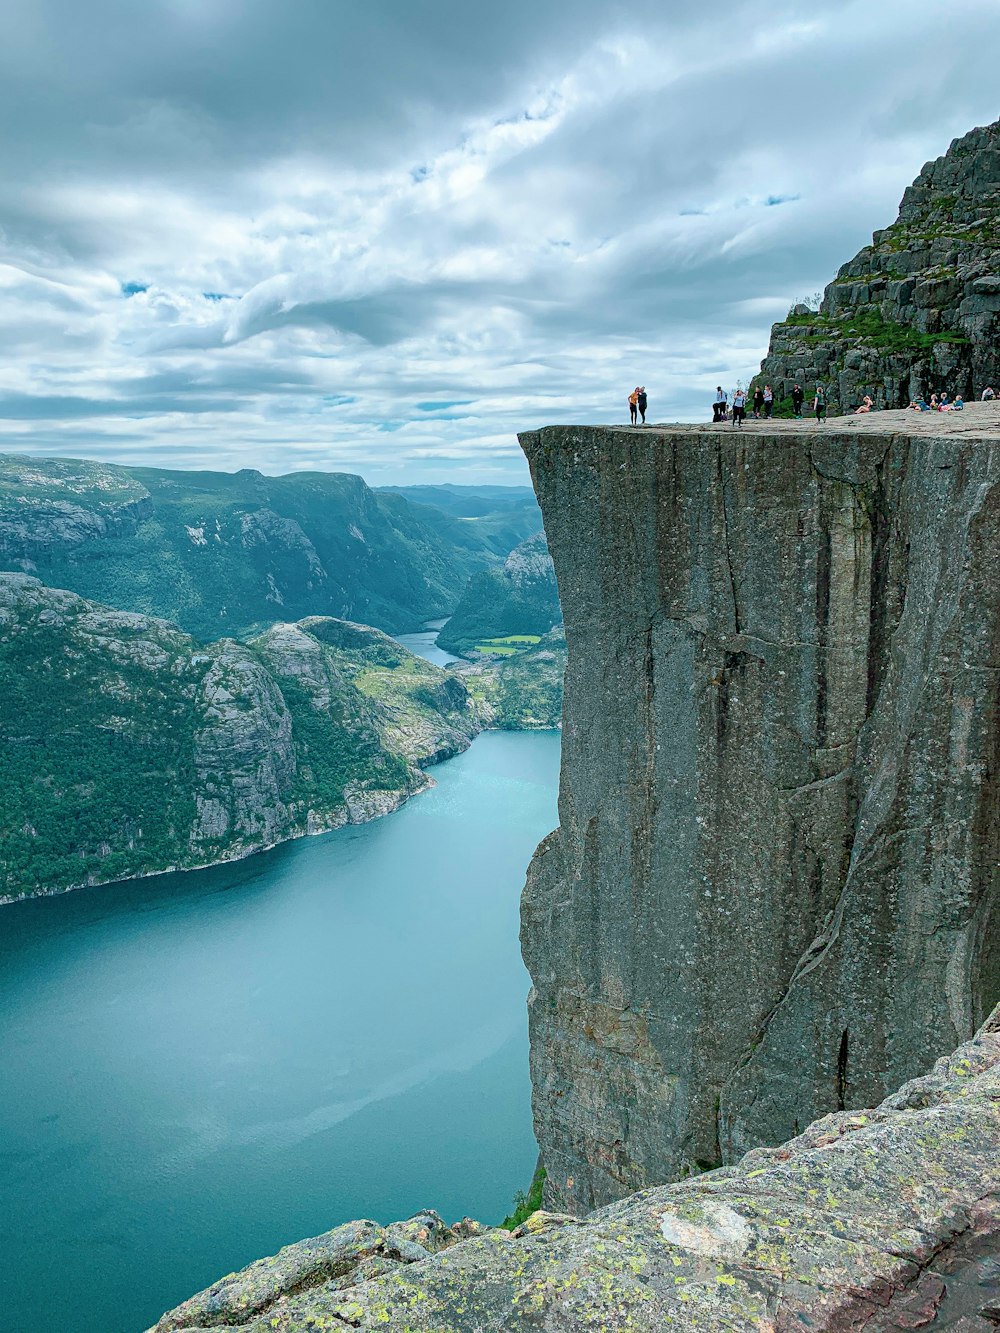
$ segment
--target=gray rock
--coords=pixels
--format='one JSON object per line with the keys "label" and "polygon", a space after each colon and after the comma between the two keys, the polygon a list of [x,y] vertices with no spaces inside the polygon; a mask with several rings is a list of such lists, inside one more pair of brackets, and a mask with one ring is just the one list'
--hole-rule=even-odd
{"label": "gray rock", "polygon": [[878,408],[905,407],[911,399],[943,390],[969,398],[1000,381],[1000,193],[995,164],[1000,158],[1000,121],[955,141],[946,155],[925,166],[916,182],[905,191],[896,223],[874,234],[873,242],[842,268],[826,290],[819,313],[797,304],[786,321],[773,326],[769,351],[758,378],[772,384],[779,399],[789,394],[796,381],[811,395],[817,376],[826,380],[832,409],[850,410],[870,394]]}
{"label": "gray rock", "polygon": [[1000,993],[998,874],[1000,687],[1000,420],[977,409],[939,426],[983,435],[906,436],[916,414],[896,414],[892,427],[801,429],[645,432],[640,443],[627,429],[557,428],[523,435],[554,556],[568,644],[559,830],[541,845],[530,871],[522,908],[522,948],[534,985],[530,1006],[534,1115],[550,1206],[579,1214],[633,1191],[789,1138],[826,1111],[871,1105],[921,1070],[928,1049],[949,1049],[968,1038]]}

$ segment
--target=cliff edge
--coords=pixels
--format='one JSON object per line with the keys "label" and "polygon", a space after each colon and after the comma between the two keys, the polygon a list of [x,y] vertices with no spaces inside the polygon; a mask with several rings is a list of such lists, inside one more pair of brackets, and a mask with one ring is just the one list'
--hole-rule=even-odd
{"label": "cliff edge", "polygon": [[1000,786],[1000,404],[979,404],[957,414],[879,413],[826,424],[757,422],[752,429],[554,427],[523,435],[558,579],[568,646],[559,829],[538,848],[523,898],[522,943],[533,986],[530,1008],[534,1118],[552,1207],[579,1215],[628,1194],[793,1137],[822,1114],[875,1104],[923,1068],[929,1054],[967,1041],[1000,995]]}

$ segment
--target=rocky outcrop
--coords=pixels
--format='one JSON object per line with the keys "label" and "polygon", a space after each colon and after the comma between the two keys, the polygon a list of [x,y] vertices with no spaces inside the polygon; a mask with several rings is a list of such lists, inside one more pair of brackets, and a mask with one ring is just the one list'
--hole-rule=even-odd
{"label": "rocky outcrop", "polygon": [[926,165],[904,195],[897,222],[874,235],[872,244],[843,266],[826,291],[818,313],[796,305],[787,320],[773,327],[770,348],[758,379],[772,383],[779,400],[800,382],[810,399],[818,381],[827,384],[833,407],[853,408],[868,393],[879,407],[905,407],[912,399],[944,390],[971,398],[990,385],[1000,394],[1000,121],[956,140],[944,156]]}
{"label": "rocky outcrop", "polygon": [[152,1333],[293,1333],[350,1328],[391,1333],[520,1333],[585,1329],[655,1333],[670,1327],[694,1333],[788,1333],[801,1330],[893,1330],[952,1327],[968,1333],[988,1333],[997,1326],[1000,1280],[995,1257],[1000,1246],[1000,1010],[974,1039],[870,1112],[832,1114],[780,1149],[753,1151],[738,1167],[633,1195],[582,1220],[540,1211],[514,1232],[481,1229],[466,1220],[450,1229],[431,1211],[386,1229],[368,1221],[350,1223],[225,1278],[161,1318]]}
{"label": "rocky outcrop", "polygon": [[927,1051],[949,1049],[968,1038],[1000,993],[1000,604],[1000,409],[987,405],[950,417],[884,413],[818,429],[645,431],[564,427],[523,435],[559,580],[568,647],[559,830],[539,847],[523,898],[523,951],[534,985],[530,1006],[534,1116],[551,1206],[580,1214],[628,1193],[790,1138],[823,1113],[874,1104],[923,1067]]}
{"label": "rocky outcrop", "polygon": [[0,574],[0,901],[176,868],[184,868],[242,857],[292,837],[366,820],[388,812],[429,783],[423,766],[465,749],[481,727],[482,710],[456,677],[414,656],[376,629],[320,618],[275,626],[245,645],[225,638],[205,647],[163,620],[100,606],[23,574]]}

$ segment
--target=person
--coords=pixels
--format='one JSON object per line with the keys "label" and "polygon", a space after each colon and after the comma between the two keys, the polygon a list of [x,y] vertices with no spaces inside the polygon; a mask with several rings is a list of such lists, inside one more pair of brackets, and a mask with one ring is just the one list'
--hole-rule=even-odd
{"label": "person", "polygon": [[646,424],[647,396],[645,386],[641,386],[638,390],[637,399],[637,404],[638,410],[641,416],[641,424]]}
{"label": "person", "polygon": [[770,419],[772,414],[773,402],[774,398],[773,391],[769,384],[764,386],[763,397],[764,414],[766,419]]}
{"label": "person", "polygon": [[637,423],[637,406],[639,390],[638,385],[629,396],[628,400],[630,412],[631,423],[634,427]]}
{"label": "person", "polygon": [[960,395],[956,395],[951,408],[955,411],[960,411],[964,410],[964,398]]}
{"label": "person", "polygon": [[930,411],[930,406],[922,396],[919,398],[911,401],[909,405],[909,410],[922,411]]}
{"label": "person", "polygon": [[793,411],[796,418],[801,418],[804,399],[804,391],[797,382],[793,387],[792,394]]}
{"label": "person", "polygon": [[824,418],[827,405],[825,389],[822,385],[817,385],[813,406],[818,424]]}
{"label": "person", "polygon": [[759,419],[761,411],[763,407],[764,399],[764,393],[762,388],[759,384],[754,391],[753,398],[753,414],[755,419]]}
{"label": "person", "polygon": [[943,391],[939,400],[939,410],[950,410],[950,400],[947,391]]}
{"label": "person", "polygon": [[937,393],[932,393],[929,405],[932,410],[939,410],[939,399]]}
{"label": "person", "polygon": [[861,405],[855,409],[855,414],[859,414],[870,413],[874,406],[872,398],[866,394]]}
{"label": "person", "polygon": [[991,387],[986,387],[981,394],[981,401],[992,401],[995,397],[994,389]]}
{"label": "person", "polygon": [[746,411],[746,392],[740,387],[735,391],[733,399],[733,425],[742,428],[745,419]]}
{"label": "person", "polygon": [[713,405],[713,422],[716,423],[726,420],[728,405],[728,396],[721,386],[717,386],[716,395]]}

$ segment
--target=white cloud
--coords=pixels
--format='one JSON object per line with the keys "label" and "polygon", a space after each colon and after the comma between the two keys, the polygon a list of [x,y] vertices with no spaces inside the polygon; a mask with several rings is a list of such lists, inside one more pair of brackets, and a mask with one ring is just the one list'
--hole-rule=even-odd
{"label": "white cloud", "polygon": [[[496,13],[446,0],[434,5],[375,0],[350,7],[303,0],[292,10],[268,0],[154,1],[140,29],[103,24],[63,0],[38,0],[31,19],[12,26],[0,65],[0,114],[15,103],[26,132],[0,145],[0,446],[183,465],[352,468],[376,480],[468,478],[524,480],[513,432],[548,420],[620,420],[631,384],[647,383],[654,420],[701,416],[715,383],[750,374],[786,305],[816,290],[894,211],[905,184],[958,133],[994,117],[992,72],[1000,19],[994,0],[887,0],[876,9],[857,0],[830,0],[821,13],[794,0],[663,5],[515,0]],[[978,35],[974,43],[943,42],[941,25]]]}

